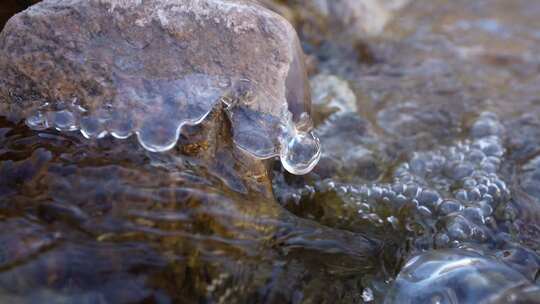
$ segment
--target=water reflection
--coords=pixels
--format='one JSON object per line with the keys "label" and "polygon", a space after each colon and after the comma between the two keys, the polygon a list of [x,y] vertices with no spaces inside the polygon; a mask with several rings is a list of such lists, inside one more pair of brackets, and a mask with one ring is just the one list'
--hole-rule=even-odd
{"label": "water reflection", "polygon": [[[144,150],[134,141],[116,140],[111,137],[91,143],[75,132],[64,134],[54,131],[32,132],[21,123],[15,125],[2,118],[0,124],[0,230],[11,232],[3,234],[0,285],[4,299],[26,303],[70,303],[84,301],[91,303],[122,303],[235,302],[256,301],[279,302],[283,299],[298,298],[331,298],[334,292],[314,287],[335,279],[374,271],[379,244],[359,234],[328,228],[309,220],[295,217],[261,192],[248,188],[244,194],[231,189],[199,160],[171,152],[167,154],[154,154]],[[354,290],[344,292],[352,297]]]}

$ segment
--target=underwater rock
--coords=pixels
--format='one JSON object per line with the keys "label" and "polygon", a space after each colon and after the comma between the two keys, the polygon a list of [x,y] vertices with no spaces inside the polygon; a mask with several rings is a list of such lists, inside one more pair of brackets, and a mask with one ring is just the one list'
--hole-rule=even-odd
{"label": "underwater rock", "polygon": [[310,80],[312,99],[313,111],[315,114],[314,120],[316,124],[332,113],[337,112],[357,112],[357,99],[354,92],[349,86],[348,82],[334,75],[322,74],[318,74]]}
{"label": "underwater rock", "polygon": [[34,129],[54,128],[61,131],[79,130],[86,138],[101,138],[109,134],[121,140],[135,134],[142,147],[153,152],[167,151],[175,147],[184,126],[199,124],[222,103],[231,122],[233,138],[237,146],[259,159],[281,156],[284,167],[294,174],[306,174],[316,165],[320,152],[319,142],[309,130],[310,99],[302,52],[294,29],[284,18],[252,2],[240,0],[166,1],[128,1],[108,0],[74,1],[46,0],[13,17],[7,24],[0,36],[0,110],[7,116],[26,119],[27,125]]}
{"label": "underwater rock", "polygon": [[338,22],[341,27],[350,34],[359,38],[363,36],[375,36],[381,33],[386,25],[391,19],[395,10],[399,9],[407,3],[407,0],[392,0],[388,1],[372,0],[365,0],[361,1],[355,0],[340,0],[338,1],[326,1],[326,6],[332,22]]}
{"label": "underwater rock", "polygon": [[[110,137],[95,142],[86,140],[79,133],[50,130],[35,133],[20,122],[16,125],[0,117],[0,229],[3,233],[0,238],[0,303],[22,303],[212,303],[282,303],[305,293],[304,299],[332,299],[341,288],[321,289],[320,285],[350,276],[351,283],[365,273],[373,272],[377,267],[381,244],[362,234],[326,227],[311,220],[296,217],[275,202],[270,189],[256,189],[264,184],[264,175],[255,176],[257,166],[232,153],[231,141],[227,129],[215,130],[203,126],[189,127],[186,131],[194,134],[193,139],[201,137],[214,151],[195,156],[197,143],[181,139],[177,149],[190,150],[183,153],[148,153],[133,139],[119,142]],[[218,124],[213,114],[203,124]],[[353,296],[359,288],[352,288],[341,292]]]}
{"label": "underwater rock", "polygon": [[336,180],[345,181],[349,181],[353,180],[357,182],[375,181],[379,178],[383,171],[381,167],[382,160],[387,159],[384,150],[384,143],[378,139],[372,127],[369,122],[359,116],[356,112],[348,111],[337,112],[329,116],[325,122],[316,128],[316,134],[320,139],[322,144],[321,161],[314,171],[317,174],[322,178],[332,177]]}
{"label": "underwater rock", "polygon": [[384,303],[390,304],[395,303],[405,304],[412,303],[446,303],[450,304],[465,303],[498,303],[500,295],[511,293],[514,297],[519,298],[519,292],[513,289],[524,286],[532,288],[536,287],[522,275],[505,264],[470,251],[455,250],[448,250],[432,251],[415,257],[408,261],[398,276],[393,288]]}
{"label": "underwater rock", "polygon": [[[326,37],[338,38],[351,41],[356,41],[371,37],[378,36],[382,33],[386,26],[393,18],[397,12],[410,2],[410,0],[318,0],[293,0],[289,2],[295,13],[296,18],[292,19],[293,23],[298,23],[301,29],[302,33],[307,35],[311,40],[319,40],[326,35]],[[268,7],[280,12],[279,6],[275,3],[276,1],[264,1]]]}

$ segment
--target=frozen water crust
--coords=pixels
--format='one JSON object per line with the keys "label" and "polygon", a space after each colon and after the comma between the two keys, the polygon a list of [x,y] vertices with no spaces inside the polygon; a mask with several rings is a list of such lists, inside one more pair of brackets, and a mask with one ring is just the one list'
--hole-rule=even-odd
{"label": "frozen water crust", "polygon": [[[210,76],[202,74],[193,74],[178,80],[166,80],[130,79],[118,80],[118,90],[115,101],[94,109],[86,109],[75,101],[68,103],[45,104],[25,118],[26,124],[31,128],[37,130],[53,128],[59,131],[80,131],[85,138],[98,139],[110,135],[118,139],[125,139],[135,134],[142,147],[151,152],[163,152],[171,149],[177,144],[183,125],[195,125],[202,122],[218,103],[223,103],[226,112],[232,123],[234,142],[242,149],[261,159],[266,159],[279,156],[285,169],[294,174],[305,174],[311,171],[320,158],[320,144],[318,139],[311,131],[308,113],[303,113],[297,124],[293,120],[293,115],[284,102],[281,115],[277,116],[251,109],[247,98],[272,98],[256,92],[256,86],[246,79],[232,80],[226,77]],[[126,85],[135,82],[140,85]]]}

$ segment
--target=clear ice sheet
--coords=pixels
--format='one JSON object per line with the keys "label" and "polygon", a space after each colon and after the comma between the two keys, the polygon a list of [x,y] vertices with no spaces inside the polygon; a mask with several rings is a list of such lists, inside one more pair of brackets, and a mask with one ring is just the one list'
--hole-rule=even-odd
{"label": "clear ice sheet", "polygon": [[279,156],[282,164],[285,169],[292,174],[301,175],[309,173],[319,161],[321,149],[320,143],[317,137],[309,130],[304,131],[292,121],[290,113],[284,114],[285,122],[271,115],[255,111],[243,106],[230,106],[229,113],[230,117],[235,130],[233,137],[234,142],[241,148],[251,153],[257,157],[263,159]]}
{"label": "clear ice sheet", "polygon": [[[109,135],[119,139],[126,139],[134,134],[143,148],[152,152],[166,152],[176,145],[184,125],[195,125],[201,123],[215,107],[218,103],[223,102],[233,129],[233,140],[238,147],[261,159],[279,157],[285,169],[291,173],[299,175],[309,173],[317,163],[320,157],[320,144],[313,132],[299,126],[294,122],[292,113],[288,110],[286,101],[276,103],[282,114],[278,116],[257,110],[257,102],[268,102],[269,96],[265,96],[263,91],[250,84],[249,92],[231,94],[231,90],[236,89],[238,81],[234,81],[229,78],[202,74],[192,74],[178,80],[158,79],[145,79],[133,77],[116,76],[117,93],[113,102],[86,109],[79,105],[76,99],[67,103],[55,103],[54,106],[47,104],[26,118],[26,124],[31,128],[37,130],[53,128],[59,131],[79,131],[87,139],[99,139]],[[241,83],[245,84],[246,80],[242,78]]]}

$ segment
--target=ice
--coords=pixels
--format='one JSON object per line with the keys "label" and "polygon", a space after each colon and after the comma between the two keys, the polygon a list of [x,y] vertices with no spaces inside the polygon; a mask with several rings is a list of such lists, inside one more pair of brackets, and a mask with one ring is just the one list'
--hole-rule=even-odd
{"label": "ice", "polygon": [[[279,155],[279,138],[284,131],[281,121],[275,116],[255,111],[243,106],[233,106],[227,109],[233,126],[234,126],[233,139],[237,146],[262,159],[267,159]],[[275,134],[278,136],[271,136]]]}
{"label": "ice", "polygon": [[46,115],[45,115],[39,111],[29,116],[25,121],[26,125],[30,128],[36,130],[43,130],[48,128],[48,123]]}
{"label": "ice", "polygon": [[74,113],[67,110],[60,110],[62,111],[50,112],[48,116],[49,116],[48,121],[53,127],[59,131],[72,131],[77,130],[77,124],[76,117]]}
{"label": "ice", "polygon": [[[117,93],[112,102],[88,108],[83,107],[75,100],[71,102],[55,103],[56,109],[52,106],[27,117],[26,123],[31,129],[40,130],[52,127],[60,131],[70,131],[79,130],[86,139],[100,139],[109,134],[118,139],[125,139],[135,134],[142,148],[152,152],[165,152],[175,147],[182,131],[183,126],[200,124],[221,102],[232,125],[233,140],[237,146],[259,159],[280,157],[284,168],[292,174],[305,174],[311,171],[320,158],[320,143],[312,131],[309,116],[305,112],[294,121],[294,114],[288,109],[287,100],[275,100],[255,84],[245,79],[233,79],[225,77],[202,74],[192,74],[180,79],[146,79],[122,76],[116,76]],[[276,104],[275,110],[267,111],[269,103]]]}
{"label": "ice", "polygon": [[97,118],[90,116],[86,117],[81,118],[80,123],[80,131],[82,135],[86,138],[90,139],[91,138],[102,138],[107,135],[107,131],[104,125]]}
{"label": "ice", "polygon": [[283,167],[292,174],[301,175],[309,173],[317,163],[320,158],[321,145],[318,139],[314,134],[309,132],[296,131],[293,132],[291,137],[285,139],[281,147],[280,156]]}
{"label": "ice", "polygon": [[[234,101],[239,96],[235,96],[227,102],[227,110],[233,126],[233,139],[237,146],[261,159],[266,159],[279,156],[283,167],[289,172],[296,175],[303,175],[309,173],[319,161],[321,153],[321,146],[318,138],[312,131],[312,125],[308,114],[304,112],[299,115],[297,121],[293,121],[293,114],[285,108],[280,116],[276,116],[256,111],[245,105],[246,103],[239,103]],[[253,98],[251,92],[240,92],[243,97]]]}

